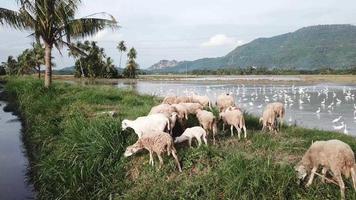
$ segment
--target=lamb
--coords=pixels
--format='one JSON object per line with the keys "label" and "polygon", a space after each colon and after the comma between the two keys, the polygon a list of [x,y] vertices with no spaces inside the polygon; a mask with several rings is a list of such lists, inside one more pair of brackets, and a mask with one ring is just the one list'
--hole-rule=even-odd
{"label": "lamb", "polygon": [[197,112],[197,110],[202,109],[203,109],[203,106],[201,104],[197,103],[181,103],[179,104],[185,106],[187,110],[187,114],[189,115],[190,114],[196,114]]}
{"label": "lamb", "polygon": [[262,123],[262,131],[265,131],[268,127],[269,131],[277,131],[276,128],[277,119],[276,118],[276,114],[272,108],[271,107],[267,107],[264,111],[261,118],[259,119],[260,123]]}
{"label": "lamb", "polygon": [[154,130],[160,131],[164,131],[167,129],[170,133],[171,129],[170,120],[163,114],[161,113],[157,113],[159,114],[154,114],[142,117],[138,117],[137,119],[133,120],[124,119],[122,122],[122,130],[124,130],[128,128],[129,127],[133,129],[138,136],[138,138],[140,138],[145,134],[148,132],[152,132]]}
{"label": "lamb", "polygon": [[213,142],[215,145],[215,136],[217,132],[217,128],[216,119],[213,113],[205,110],[200,110],[200,109],[196,111],[196,116],[200,124],[207,133],[212,132],[213,134]]}
{"label": "lamb", "polygon": [[175,96],[166,96],[163,100],[162,104],[170,104],[168,105],[174,104],[175,100],[176,102],[177,97]]}
{"label": "lamb", "polygon": [[208,96],[203,96],[197,95],[193,93],[192,92],[191,99],[192,103],[197,103],[201,104],[204,108],[208,107],[211,108],[211,105],[210,100]]}
{"label": "lamb", "polygon": [[268,103],[267,108],[271,108],[275,113],[275,114],[278,124],[276,125],[281,126],[283,123],[283,119],[285,115],[285,108],[283,103],[279,102],[274,102],[269,104]]}
{"label": "lamb", "polygon": [[239,108],[233,107],[228,107],[225,111],[220,113],[219,115],[219,119],[223,120],[223,130],[225,125],[226,124],[230,125],[231,135],[231,136],[235,135],[233,133],[234,126],[237,130],[238,134],[238,139],[242,138],[240,137],[242,129],[243,129],[244,133],[244,138],[248,137],[247,136],[247,132],[244,118],[243,113]]}
{"label": "lamb", "polygon": [[176,104],[183,103],[191,103],[191,98],[186,96],[181,96],[177,97],[174,103]]}
{"label": "lamb", "polygon": [[324,176],[322,181],[324,182],[326,173],[329,170],[331,170],[333,177],[337,182],[340,188],[341,196],[342,199],[345,199],[345,186],[342,177],[343,174],[347,179],[351,173],[354,188],[356,191],[356,183],[355,162],[354,153],[349,145],[339,140],[329,140],[327,141],[318,141],[313,143],[304,155],[302,159],[295,168],[296,172],[297,170],[299,180],[301,181],[305,179],[309,173],[311,173],[308,181],[306,185],[308,187],[311,185],[315,174],[318,169],[319,165],[323,166],[322,173]]}
{"label": "lamb", "polygon": [[206,136],[207,134],[205,130],[202,127],[198,126],[194,126],[196,127],[188,128],[186,129],[181,136],[175,138],[174,143],[180,143],[187,140],[189,141],[189,147],[191,147],[191,143],[193,138],[196,138],[198,142],[198,146],[200,146],[202,142],[201,143],[202,138],[206,146],[207,145],[208,145]]}
{"label": "lamb", "polygon": [[167,152],[168,156],[172,153],[172,155],[174,158],[176,163],[180,173],[182,171],[179,161],[179,160],[176,154],[176,150],[174,146],[172,137],[168,134],[164,132],[160,131],[155,131],[148,134],[147,134],[142,137],[138,139],[136,143],[128,147],[127,148],[124,154],[125,158],[126,157],[130,156],[144,149],[148,150],[149,152],[150,158],[149,162],[153,167],[154,165],[153,151],[158,156],[160,164],[159,163],[159,168],[161,168],[163,164],[162,153]]}
{"label": "lamb", "polygon": [[231,106],[235,106],[235,101],[232,95],[228,93],[226,94],[222,94],[217,97],[217,99],[216,104],[219,109],[219,112],[221,112],[225,110],[227,108]]}

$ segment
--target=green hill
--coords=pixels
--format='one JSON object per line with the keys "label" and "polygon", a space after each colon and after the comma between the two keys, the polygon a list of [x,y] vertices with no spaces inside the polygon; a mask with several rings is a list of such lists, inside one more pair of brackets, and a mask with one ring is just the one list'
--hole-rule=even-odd
{"label": "green hill", "polygon": [[320,25],[302,28],[294,32],[280,35],[269,38],[258,38],[249,43],[238,47],[224,57],[210,58],[205,58],[193,61],[185,61],[174,67],[163,69],[162,72],[184,72],[187,66],[189,71],[194,70],[228,68],[238,67],[243,68],[250,66],[273,68],[282,68],[287,69],[292,68],[296,69],[311,70],[323,68],[345,68],[356,65],[356,26],[350,25]]}

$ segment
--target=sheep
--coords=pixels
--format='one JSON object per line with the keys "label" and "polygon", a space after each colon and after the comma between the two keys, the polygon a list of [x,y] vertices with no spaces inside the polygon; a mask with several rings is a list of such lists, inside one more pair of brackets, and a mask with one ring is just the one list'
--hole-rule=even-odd
{"label": "sheep", "polygon": [[168,105],[174,104],[175,100],[176,102],[177,97],[175,96],[167,96],[163,99],[162,104],[170,104]]}
{"label": "sheep", "polygon": [[242,138],[241,137],[241,129],[243,129],[244,133],[244,138],[248,137],[247,136],[247,132],[244,119],[243,112],[238,108],[229,106],[225,111],[220,113],[219,115],[219,119],[223,120],[223,131],[224,129],[225,124],[231,125],[230,126],[231,136],[235,135],[233,133],[234,126],[237,130],[238,134],[238,139]]}
{"label": "sheep", "polygon": [[181,103],[179,104],[185,106],[187,110],[187,111],[188,116],[190,114],[196,114],[197,110],[202,109],[203,109],[203,106],[201,104],[197,103]]}
{"label": "sheep", "polygon": [[171,105],[175,108],[178,115],[177,114],[178,121],[182,127],[185,127],[185,122],[188,118],[188,111],[187,106],[186,106],[179,104],[173,104]]}
{"label": "sheep", "polygon": [[140,138],[145,134],[152,131],[153,130],[164,131],[167,129],[170,133],[171,129],[170,120],[163,114],[161,113],[157,113],[159,114],[154,114],[142,117],[138,117],[137,119],[133,120],[124,119],[122,122],[122,130],[124,130],[128,128],[129,127],[133,129],[138,136],[138,138]]}
{"label": "sheep", "polygon": [[285,108],[283,103],[279,102],[274,102],[269,104],[268,103],[267,108],[271,108],[275,113],[276,118],[278,123],[278,127],[282,125],[283,124],[283,120],[285,115]]}
{"label": "sheep", "polygon": [[261,118],[259,120],[261,124],[262,122],[262,131],[265,131],[268,127],[269,131],[277,131],[276,128],[276,123],[277,119],[276,118],[276,114],[272,108],[267,106],[263,113]]}
{"label": "sheep", "polygon": [[221,112],[225,110],[227,108],[231,106],[235,106],[235,101],[232,95],[228,93],[226,94],[222,94],[217,97],[217,99],[216,104],[219,109],[219,112]]}
{"label": "sheep", "polygon": [[207,145],[208,145],[206,136],[207,134],[205,130],[202,127],[198,126],[194,126],[196,127],[187,128],[183,133],[181,136],[175,138],[174,143],[180,143],[187,140],[189,141],[189,147],[191,147],[191,143],[193,138],[196,138],[198,142],[198,146],[201,146],[201,140],[202,138],[206,146]]}
{"label": "sheep", "polygon": [[207,133],[212,132],[213,134],[213,142],[215,145],[215,136],[217,132],[217,128],[216,119],[213,113],[205,110],[198,109],[196,113],[196,116],[200,124]]}
{"label": "sheep", "polygon": [[178,96],[174,102],[175,104],[184,103],[191,103],[191,98],[186,96],[179,96],[179,98]]}
{"label": "sheep", "polygon": [[208,107],[211,108],[211,105],[210,100],[208,96],[203,96],[197,95],[193,93],[192,92],[191,99],[192,103],[197,103],[201,104],[204,108]]}
{"label": "sheep", "polygon": [[339,140],[330,140],[326,141],[317,141],[313,143],[304,155],[301,161],[294,167],[297,172],[299,181],[303,181],[309,173],[311,173],[308,181],[305,187],[309,187],[312,183],[315,174],[320,164],[323,168],[322,170],[323,178],[322,180],[324,183],[327,170],[331,170],[333,177],[337,182],[340,188],[341,196],[342,199],[345,199],[345,186],[342,177],[343,174],[347,179],[351,173],[353,184],[354,189],[356,190],[356,183],[355,162],[354,153],[349,145]]}
{"label": "sheep", "polygon": [[165,113],[163,114],[169,115],[174,112],[177,112],[177,110],[172,106],[168,104],[162,104],[152,107],[148,115],[160,113]]}
{"label": "sheep", "polygon": [[174,158],[176,163],[180,173],[182,171],[179,161],[179,160],[176,154],[177,153],[175,148],[174,145],[172,137],[168,134],[164,132],[160,131],[154,131],[150,133],[149,133],[138,139],[136,143],[128,147],[127,148],[124,154],[125,158],[126,157],[130,156],[139,151],[145,149],[149,151],[150,158],[149,163],[153,166],[154,166],[154,162],[153,153],[156,153],[159,159],[159,169],[161,168],[163,164],[162,153],[167,152],[168,156],[172,153],[172,155]]}

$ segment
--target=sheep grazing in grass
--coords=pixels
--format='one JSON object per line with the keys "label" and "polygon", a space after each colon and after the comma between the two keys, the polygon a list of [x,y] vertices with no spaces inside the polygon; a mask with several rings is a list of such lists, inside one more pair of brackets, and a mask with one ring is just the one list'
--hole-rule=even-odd
{"label": "sheep grazing in grass", "polygon": [[208,107],[211,108],[211,105],[210,100],[208,96],[203,96],[197,95],[193,93],[192,92],[191,99],[192,103],[197,103],[201,104],[204,108]]}
{"label": "sheep grazing in grass", "polygon": [[327,141],[318,141],[313,143],[304,155],[302,159],[295,168],[298,174],[298,177],[300,181],[304,180],[309,173],[310,175],[309,179],[306,185],[307,187],[311,185],[315,174],[319,166],[323,167],[322,171],[323,177],[322,181],[325,182],[325,175],[329,169],[332,173],[333,177],[339,185],[342,199],[345,199],[345,186],[343,181],[342,176],[343,175],[348,178],[351,173],[354,188],[356,191],[356,183],[355,162],[354,153],[349,145],[339,140],[329,140]]}
{"label": "sheep grazing in grass", "polygon": [[134,120],[130,120],[126,119],[122,121],[122,130],[129,128],[129,127],[133,129],[140,139],[144,134],[154,131],[153,130],[161,131],[165,131],[166,129],[170,132],[171,132],[171,128],[170,121],[164,114],[160,113],[156,114],[154,114],[142,117],[138,117],[138,118]]}
{"label": "sheep grazing in grass", "polygon": [[187,96],[181,96],[177,97],[174,103],[176,104],[183,103],[191,103],[191,98]]}
{"label": "sheep grazing in grass", "polygon": [[212,132],[213,136],[213,142],[215,145],[215,136],[217,132],[217,128],[216,119],[213,113],[205,110],[200,110],[200,109],[196,111],[196,116],[200,124],[207,133]]}
{"label": "sheep grazing in grass", "polygon": [[180,105],[182,105],[186,107],[188,115],[191,114],[196,114],[197,112],[197,110],[202,110],[203,108],[203,106],[201,104],[197,103],[180,103]]}
{"label": "sheep grazing in grass", "polygon": [[225,110],[226,109],[231,106],[235,106],[235,102],[234,98],[231,94],[227,93],[228,94],[222,94],[217,97],[217,99],[216,104],[219,109],[219,112],[221,112]]}
{"label": "sheep grazing in grass", "polygon": [[206,135],[207,137],[207,134],[205,130],[201,127],[199,126],[194,126],[196,127],[188,128],[186,129],[181,136],[175,138],[174,143],[180,143],[186,141],[187,139],[189,143],[189,147],[191,147],[191,143],[193,138],[196,138],[198,142],[198,146],[200,146],[202,142],[201,140],[203,140],[206,146],[207,144],[208,146]]}
{"label": "sheep grazing in grass", "polygon": [[168,104],[162,104],[152,107],[149,113],[149,115],[154,114],[161,113],[165,113],[163,114],[169,115],[173,113],[173,112],[177,112],[177,110],[172,106]]}
{"label": "sheep grazing in grass", "polygon": [[176,96],[167,96],[163,99],[162,104],[170,104],[168,105],[174,104],[177,98]]}
{"label": "sheep grazing in grass", "polygon": [[228,107],[225,111],[220,113],[219,115],[219,119],[223,120],[223,131],[224,129],[225,124],[226,124],[230,125],[231,135],[232,136],[233,136],[234,126],[237,130],[238,134],[238,139],[240,139],[242,130],[243,128],[244,134],[244,138],[248,137],[247,136],[247,132],[244,118],[243,113],[239,108],[233,107]]}
{"label": "sheep grazing in grass", "polygon": [[159,168],[161,168],[163,164],[162,153],[168,152],[167,153],[169,157],[171,153],[174,158],[178,168],[181,173],[182,171],[178,158],[177,156],[172,137],[168,134],[164,132],[159,131],[155,131],[148,134],[147,134],[142,137],[138,139],[136,143],[128,147],[127,148],[124,154],[125,158],[126,157],[130,156],[144,149],[145,149],[149,151],[150,158],[149,163],[153,166],[154,166],[154,162],[153,153],[156,153],[159,159],[160,165],[159,163]]}
{"label": "sheep grazing in grass", "polygon": [[277,132],[276,128],[277,118],[276,120],[276,115],[273,109],[269,107],[267,107],[263,112],[262,116],[259,120],[261,124],[262,122],[262,131],[266,131],[268,129],[270,131],[275,131]]}
{"label": "sheep grazing in grass", "polygon": [[274,102],[269,104],[268,103],[267,108],[268,108],[272,109],[275,113],[275,116],[277,120],[277,126],[278,124],[277,128],[283,124],[283,120],[285,115],[285,108],[283,103],[279,102]]}

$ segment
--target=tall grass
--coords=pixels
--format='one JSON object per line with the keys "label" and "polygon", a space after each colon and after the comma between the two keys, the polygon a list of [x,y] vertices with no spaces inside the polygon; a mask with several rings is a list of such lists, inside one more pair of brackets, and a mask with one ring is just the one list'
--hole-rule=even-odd
{"label": "tall grass", "polygon": [[[356,142],[354,138],[336,133],[296,127],[283,127],[278,135],[262,134],[256,117],[245,114],[248,131],[248,138],[239,140],[235,137],[230,137],[229,128],[224,132],[219,131],[217,145],[203,146],[199,148],[188,148],[183,144],[177,145],[178,155],[182,163],[183,173],[178,172],[172,158],[164,157],[165,166],[160,170],[148,165],[148,155],[144,152],[128,158],[121,157],[125,147],[134,142],[137,137],[130,131],[120,131],[120,121],[124,118],[133,118],[147,114],[150,108],[159,102],[154,97],[141,95],[131,91],[99,86],[79,86],[56,82],[50,90],[43,88],[41,82],[31,79],[9,79],[5,89],[16,98],[27,127],[24,137],[28,147],[33,174],[33,180],[38,192],[39,199],[107,199],[111,197],[115,199],[339,199],[339,188],[331,184],[321,184],[318,177],[308,190],[298,185],[293,167],[313,141],[331,139],[344,140],[356,151]],[[94,114],[103,110],[116,110],[120,114],[117,119]],[[346,198],[356,199],[356,194],[351,188],[350,180],[346,180]],[[189,126],[197,125],[197,120],[193,119],[188,122]]]}

